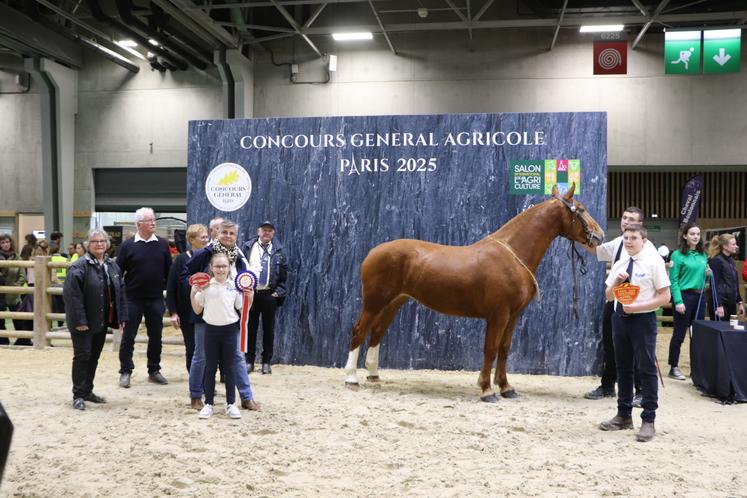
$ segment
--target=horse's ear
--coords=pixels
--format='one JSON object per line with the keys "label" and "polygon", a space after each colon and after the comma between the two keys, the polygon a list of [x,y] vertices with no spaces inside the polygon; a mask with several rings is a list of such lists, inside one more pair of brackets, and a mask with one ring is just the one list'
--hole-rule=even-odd
{"label": "horse's ear", "polygon": [[573,182],[564,197],[567,201],[570,201],[572,199],[575,189],[575,182]]}
{"label": "horse's ear", "polygon": [[552,188],[552,196],[555,197],[559,197],[559,191],[557,187],[557,184],[554,184]]}

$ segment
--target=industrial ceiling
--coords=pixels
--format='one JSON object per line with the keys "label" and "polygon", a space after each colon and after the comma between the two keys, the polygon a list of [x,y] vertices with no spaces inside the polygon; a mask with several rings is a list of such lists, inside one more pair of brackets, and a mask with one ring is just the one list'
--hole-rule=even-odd
{"label": "industrial ceiling", "polygon": [[[202,69],[214,64],[213,54],[223,49],[238,49],[247,54],[252,50],[265,50],[285,39],[295,39],[312,54],[322,55],[320,48],[334,32],[369,32],[384,39],[392,52],[397,53],[397,37],[404,33],[443,31],[463,32],[468,45],[479,30],[534,29],[548,34],[548,49],[553,49],[559,31],[589,24],[623,24],[631,36],[633,49],[646,34],[668,29],[719,27],[743,27],[747,21],[747,1],[741,0],[335,0],[249,0],[245,1],[145,0],[0,0],[0,53],[24,57],[45,57],[74,68],[81,67],[83,50],[93,50],[133,72],[139,69],[133,57],[147,58],[153,68],[163,71],[185,70],[191,67]],[[121,46],[125,39],[130,46]]]}

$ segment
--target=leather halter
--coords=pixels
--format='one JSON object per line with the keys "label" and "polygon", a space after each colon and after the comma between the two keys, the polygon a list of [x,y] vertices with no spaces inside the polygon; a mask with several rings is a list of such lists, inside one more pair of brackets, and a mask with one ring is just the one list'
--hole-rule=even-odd
{"label": "leather halter", "polygon": [[589,227],[588,223],[584,220],[579,211],[576,207],[572,200],[570,202],[561,196],[559,195],[555,198],[562,202],[565,207],[573,214],[572,222],[575,223],[577,219],[581,225],[586,237],[586,245],[592,248],[592,241],[596,238],[592,231]]}

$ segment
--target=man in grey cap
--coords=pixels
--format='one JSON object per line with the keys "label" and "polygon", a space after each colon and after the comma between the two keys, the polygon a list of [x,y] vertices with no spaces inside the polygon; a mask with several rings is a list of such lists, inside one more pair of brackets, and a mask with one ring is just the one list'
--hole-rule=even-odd
{"label": "man in grey cap", "polygon": [[262,318],[263,339],[262,352],[262,374],[271,374],[271,362],[273,354],[275,314],[277,307],[282,305],[286,295],[287,263],[283,247],[275,237],[275,225],[269,221],[264,221],[259,225],[256,237],[252,237],[244,244],[242,249],[249,262],[249,268],[257,275],[258,279],[254,300],[250,311],[248,323],[248,351],[246,355],[247,368],[249,372],[253,372],[256,353],[257,336],[260,317]]}

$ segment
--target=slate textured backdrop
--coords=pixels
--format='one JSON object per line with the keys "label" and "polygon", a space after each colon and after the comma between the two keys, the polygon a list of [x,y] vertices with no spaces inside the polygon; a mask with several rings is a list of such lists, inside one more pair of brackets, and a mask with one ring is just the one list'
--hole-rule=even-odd
{"label": "slate textured backdrop", "polygon": [[[521,211],[545,199],[541,196],[508,195],[508,161],[518,159],[581,159],[582,200],[604,228],[606,216],[606,113],[535,113],[531,114],[493,114],[283,118],[191,122],[189,128],[188,221],[205,223],[218,213],[239,222],[241,241],[256,233],[256,225],[265,218],[276,222],[278,239],[284,243],[290,263],[289,297],[277,314],[275,360],[279,363],[344,366],[352,327],[360,308],[359,266],[369,250],[377,244],[397,238],[413,238],[461,246],[485,237]],[[568,375],[586,375],[596,373],[603,298],[604,267],[583,251],[590,271],[585,277],[579,276],[579,321],[572,313],[572,273],[567,241],[559,237],[551,246],[537,272],[543,300],[529,305],[516,327],[509,362],[510,372]],[[412,301],[403,306],[381,345],[381,366],[387,368],[478,369],[481,365],[485,323],[476,319],[459,319],[435,313]],[[238,212],[220,213],[205,198],[205,180],[211,169],[225,161],[240,164],[251,175],[253,190],[250,199]],[[444,145],[446,136],[465,131],[544,132],[546,145]],[[243,136],[285,136],[341,134],[346,142],[342,147],[276,147],[243,149],[239,144]],[[356,147],[349,142],[354,133],[391,133],[396,132],[432,134],[439,145]],[[358,166],[363,159],[388,158],[390,171],[356,173],[341,167],[341,161],[355,159]],[[437,170],[429,172],[395,172],[397,158],[436,158]],[[526,243],[531,244],[533,234],[527,233]]]}

